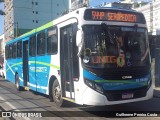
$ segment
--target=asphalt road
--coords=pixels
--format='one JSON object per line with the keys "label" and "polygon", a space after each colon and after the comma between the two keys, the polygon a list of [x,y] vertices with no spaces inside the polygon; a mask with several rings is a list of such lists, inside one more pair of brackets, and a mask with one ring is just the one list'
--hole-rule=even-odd
{"label": "asphalt road", "polygon": [[[57,107],[54,102],[50,102],[48,96],[31,91],[24,91],[18,92],[15,87],[15,85],[5,80],[0,79],[0,112],[7,111],[11,112],[11,114],[15,113],[13,118],[0,118],[0,120],[3,119],[11,119],[15,120],[19,119],[19,120],[23,119],[27,120],[38,119],[38,120],[42,119],[46,119],[46,120],[55,118],[53,119],[64,120],[62,119],[70,120],[74,120],[85,119],[90,120],[107,119],[121,119],[123,118],[119,115],[123,114],[124,112],[128,112],[128,114],[133,113],[132,110],[136,113],[140,113],[141,117],[132,117],[128,116],[122,119],[139,119],[141,120],[160,119],[160,117],[142,117],[144,112],[145,111],[150,114],[153,112],[154,113],[160,113],[160,90],[158,89],[154,91],[154,98],[150,99],[150,100],[133,103],[129,103],[125,104],[108,106],[97,106],[99,107],[91,106],[85,106],[77,105],[72,103],[68,103],[67,107],[61,108]],[[31,115],[31,113],[35,113],[38,117],[39,118],[28,118],[24,116],[27,114]],[[119,116],[119,117],[118,118],[110,117],[111,114],[112,116],[113,111],[117,111],[116,112]],[[101,117],[105,114],[109,117]]]}

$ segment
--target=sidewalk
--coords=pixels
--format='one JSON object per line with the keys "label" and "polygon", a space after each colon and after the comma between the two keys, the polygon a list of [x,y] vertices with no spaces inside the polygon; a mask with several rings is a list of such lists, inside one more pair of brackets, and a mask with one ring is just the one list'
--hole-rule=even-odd
{"label": "sidewalk", "polygon": [[159,98],[160,98],[160,85],[159,87],[155,87],[155,59],[152,59],[151,69],[152,75],[153,84],[154,88],[154,97]]}

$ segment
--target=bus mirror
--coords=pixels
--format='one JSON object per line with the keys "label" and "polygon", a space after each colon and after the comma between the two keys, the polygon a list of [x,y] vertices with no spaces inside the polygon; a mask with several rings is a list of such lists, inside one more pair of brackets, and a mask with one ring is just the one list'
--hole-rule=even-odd
{"label": "bus mirror", "polygon": [[78,30],[76,36],[76,44],[79,48],[82,44],[82,40],[83,34],[81,30]]}

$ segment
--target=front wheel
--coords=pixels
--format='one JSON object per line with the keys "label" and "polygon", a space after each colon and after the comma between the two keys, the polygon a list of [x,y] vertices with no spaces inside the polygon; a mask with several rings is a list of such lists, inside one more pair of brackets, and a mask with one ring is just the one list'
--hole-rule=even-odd
{"label": "front wheel", "polygon": [[20,85],[19,76],[17,75],[16,74],[15,81],[16,88],[18,91],[22,91],[23,89]]}
{"label": "front wheel", "polygon": [[62,92],[60,86],[58,82],[58,80],[55,80],[53,83],[52,91],[53,99],[57,106],[61,107],[65,105],[65,100],[62,99]]}

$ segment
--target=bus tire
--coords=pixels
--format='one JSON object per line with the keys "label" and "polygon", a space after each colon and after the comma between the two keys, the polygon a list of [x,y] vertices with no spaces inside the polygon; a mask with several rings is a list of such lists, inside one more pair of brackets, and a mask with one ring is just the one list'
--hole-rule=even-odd
{"label": "bus tire", "polygon": [[15,84],[16,88],[18,91],[22,91],[23,89],[23,87],[21,87],[19,81],[20,83],[18,73],[15,77]]}
{"label": "bus tire", "polygon": [[58,80],[54,80],[52,90],[53,100],[56,104],[59,108],[60,107],[64,106],[65,102],[66,101],[62,99],[62,94],[60,86],[58,82]]}

